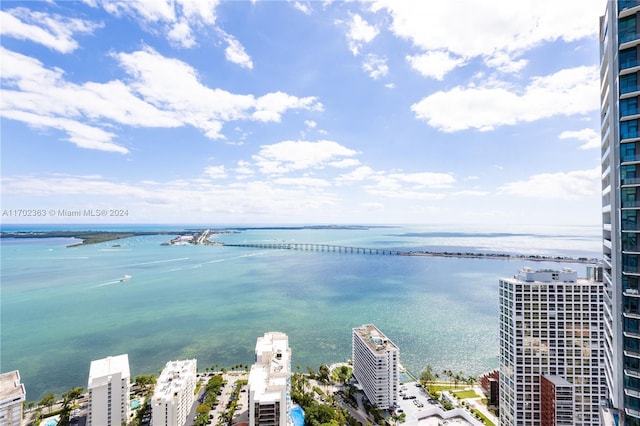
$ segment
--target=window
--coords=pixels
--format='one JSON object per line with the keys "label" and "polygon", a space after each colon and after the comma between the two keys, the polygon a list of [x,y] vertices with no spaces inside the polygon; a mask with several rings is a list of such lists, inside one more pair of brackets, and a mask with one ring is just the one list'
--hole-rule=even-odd
{"label": "window", "polygon": [[627,17],[620,19],[618,24],[619,28],[619,43],[624,43],[633,40],[637,37],[636,34],[636,15],[632,15]]}
{"label": "window", "polygon": [[620,70],[622,70],[634,67],[638,65],[637,54],[635,46],[634,48],[622,50],[619,54],[619,62]]}
{"label": "window", "polygon": [[638,113],[638,100],[635,96],[634,98],[622,99],[620,102],[620,116],[623,117],[636,114]]}
{"label": "window", "polygon": [[637,120],[629,120],[631,121],[620,122],[620,135],[621,139],[638,138],[638,124]]}
{"label": "window", "polygon": [[637,79],[637,73],[633,73],[627,75],[621,76],[619,81],[620,89],[620,94],[630,93],[638,90]]}

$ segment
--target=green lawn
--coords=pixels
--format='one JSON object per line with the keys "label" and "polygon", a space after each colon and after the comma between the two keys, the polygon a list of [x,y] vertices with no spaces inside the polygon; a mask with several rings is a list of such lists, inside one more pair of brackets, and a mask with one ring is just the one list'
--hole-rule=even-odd
{"label": "green lawn", "polygon": [[477,398],[480,396],[473,390],[464,390],[462,391],[453,391],[452,394],[456,396],[458,399]]}
{"label": "green lawn", "polygon": [[472,411],[473,413],[478,415],[485,423],[487,425],[491,426],[495,426],[495,424],[490,420],[482,413],[476,409],[472,409]]}

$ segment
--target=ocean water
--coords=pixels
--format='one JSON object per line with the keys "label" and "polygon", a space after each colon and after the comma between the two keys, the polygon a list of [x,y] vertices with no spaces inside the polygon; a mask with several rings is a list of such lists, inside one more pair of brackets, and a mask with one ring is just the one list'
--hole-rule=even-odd
{"label": "ocean water", "polygon": [[[19,369],[29,400],[37,401],[49,391],[59,394],[76,386],[86,387],[91,360],[128,352],[132,376],[159,372],[168,360],[197,358],[199,369],[253,363],[256,338],[269,330],[288,333],[294,366],[317,368],[320,364],[345,361],[351,357],[351,328],[368,323],[376,324],[400,349],[402,363],[416,375],[429,363],[437,370],[449,369],[473,376],[498,367],[498,278],[513,275],[521,267],[546,268],[574,267],[584,277],[584,264],[357,254],[204,246],[162,246],[172,235],[152,235],[67,249],[76,240],[61,238],[0,240],[1,324],[0,371]],[[226,242],[283,242],[316,243],[407,250],[434,250],[540,254],[579,257],[601,257],[599,228],[553,228],[488,230],[415,226],[358,229],[248,229],[236,234],[220,234],[214,238]],[[2,231],[26,228],[3,226]],[[122,276],[131,275],[131,279],[120,282]]]}

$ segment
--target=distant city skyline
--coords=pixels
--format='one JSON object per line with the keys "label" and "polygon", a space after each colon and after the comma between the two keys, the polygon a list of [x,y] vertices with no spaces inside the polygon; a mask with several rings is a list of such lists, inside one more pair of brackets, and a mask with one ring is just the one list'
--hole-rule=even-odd
{"label": "distant city skyline", "polygon": [[[495,1],[417,2],[386,0],[366,2],[306,1],[190,1],[118,2],[90,0],[71,2],[4,1],[0,4],[1,136],[1,222],[8,223],[374,223],[596,225],[601,223],[598,23],[607,1]],[[107,211],[107,216],[58,217],[58,210]],[[24,216],[27,209],[38,209],[39,215]]]}

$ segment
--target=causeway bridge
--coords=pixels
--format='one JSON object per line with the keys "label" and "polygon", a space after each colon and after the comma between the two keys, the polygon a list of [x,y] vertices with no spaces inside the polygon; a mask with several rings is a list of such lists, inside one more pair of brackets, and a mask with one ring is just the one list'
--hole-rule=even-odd
{"label": "causeway bridge", "polygon": [[382,255],[415,256],[486,259],[527,261],[594,264],[599,262],[599,259],[593,258],[558,256],[515,254],[496,253],[458,252],[416,251],[402,251],[390,249],[357,247],[326,244],[304,243],[271,242],[261,243],[254,242],[250,243],[220,243],[216,242],[215,245],[220,245],[230,247],[243,247],[248,248],[271,249],[293,250],[355,254]]}
{"label": "causeway bridge", "polygon": [[311,251],[328,252],[377,255],[400,255],[405,253],[394,250],[375,248],[356,247],[325,244],[303,243],[286,243],[223,243],[222,245],[230,247],[241,247],[267,249],[281,249],[292,250]]}

